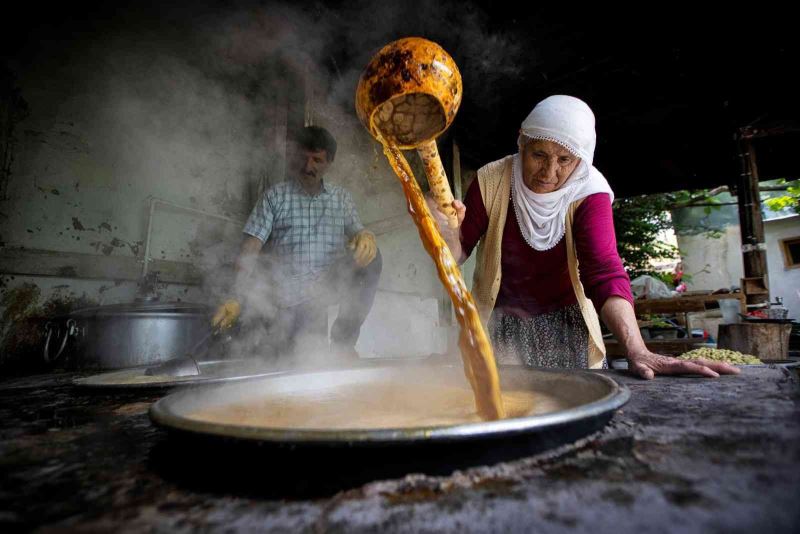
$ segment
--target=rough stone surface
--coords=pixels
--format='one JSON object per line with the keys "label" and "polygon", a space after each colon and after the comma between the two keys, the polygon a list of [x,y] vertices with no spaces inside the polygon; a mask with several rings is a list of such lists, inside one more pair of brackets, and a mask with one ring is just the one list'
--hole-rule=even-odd
{"label": "rough stone surface", "polygon": [[797,532],[800,527],[800,469],[800,428],[798,382],[793,372],[774,368],[747,368],[740,376],[715,379],[660,377],[650,383],[608,371],[632,390],[632,399],[603,431],[548,453],[491,466],[480,466],[440,477],[411,474],[401,479],[376,481],[329,496],[312,498],[254,495],[215,487],[213,479],[201,488],[166,477],[154,458],[158,448],[173,439],[150,424],[146,409],[161,394],[87,394],[68,385],[75,375],[54,375],[0,382],[0,529],[23,529],[136,532],[212,530],[298,532],[432,532],[436,531],[491,532]]}

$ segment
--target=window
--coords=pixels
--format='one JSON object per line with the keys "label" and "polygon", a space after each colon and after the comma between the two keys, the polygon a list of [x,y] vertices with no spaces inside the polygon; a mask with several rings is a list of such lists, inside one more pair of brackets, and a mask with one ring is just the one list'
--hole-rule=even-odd
{"label": "window", "polygon": [[787,269],[800,268],[800,236],[791,238],[780,240],[780,244],[784,259],[785,266]]}

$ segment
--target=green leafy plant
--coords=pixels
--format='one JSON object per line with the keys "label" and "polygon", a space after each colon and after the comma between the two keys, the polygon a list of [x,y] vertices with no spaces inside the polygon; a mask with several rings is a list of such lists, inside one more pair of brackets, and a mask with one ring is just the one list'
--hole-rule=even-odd
{"label": "green leafy plant", "polygon": [[646,274],[658,276],[652,266],[654,260],[663,259],[678,259],[678,248],[660,240],[659,236],[663,231],[673,228],[668,213],[672,200],[665,194],[616,199],[613,208],[618,251],[631,278]]}
{"label": "green leafy plant", "polygon": [[791,209],[796,213],[800,214],[800,180],[788,181],[782,178],[777,184],[786,186],[786,193],[782,195],[764,199],[763,202],[771,211],[782,211],[787,209]]}

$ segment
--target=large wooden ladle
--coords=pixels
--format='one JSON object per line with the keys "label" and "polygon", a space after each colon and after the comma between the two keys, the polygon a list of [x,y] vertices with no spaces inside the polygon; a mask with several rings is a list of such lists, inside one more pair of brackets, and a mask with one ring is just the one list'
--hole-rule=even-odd
{"label": "large wooden ladle", "polygon": [[457,263],[441,234],[401,149],[417,149],[423,161],[432,193],[439,208],[448,215],[448,226],[457,227],[457,219],[451,191],[438,154],[435,138],[451,124],[461,102],[462,86],[460,74],[453,60],[439,45],[421,38],[406,38],[391,43],[380,50],[367,66],[359,82],[356,95],[356,107],[360,119],[369,132],[384,145],[384,153],[402,185],[408,204],[409,213],[417,226],[423,245],[435,263],[438,275],[453,302],[455,315],[461,327],[459,341],[465,373],[474,392],[477,412],[484,419],[493,420],[505,417],[498,375],[491,345],[483,327],[477,306],[463,279]]}
{"label": "large wooden ladle", "polygon": [[453,196],[439,156],[435,139],[450,126],[460,105],[462,96],[462,83],[460,74],[454,60],[438,44],[419,37],[410,37],[395,41],[382,48],[368,64],[359,82],[356,94],[356,110],[361,121],[373,136],[405,150],[416,149],[422,159],[432,194],[438,206],[448,216],[448,225],[453,228],[457,227],[456,213],[452,206]]}

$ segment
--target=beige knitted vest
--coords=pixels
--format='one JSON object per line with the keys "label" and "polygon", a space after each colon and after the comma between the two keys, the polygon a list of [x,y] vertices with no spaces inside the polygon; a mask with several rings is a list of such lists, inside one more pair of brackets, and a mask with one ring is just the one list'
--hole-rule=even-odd
{"label": "beige knitted vest", "polygon": [[[484,325],[488,325],[499,291],[501,280],[501,250],[502,236],[507,216],[511,189],[511,181],[513,156],[508,156],[500,160],[487,164],[478,171],[478,179],[481,193],[489,219],[488,229],[478,244],[472,291]],[[602,366],[605,351],[599,319],[592,302],[586,297],[579,277],[577,256],[572,234],[572,222],[575,211],[583,199],[571,203],[567,215],[565,237],[570,278],[579,305],[590,336],[588,359],[590,368],[598,368]]]}

